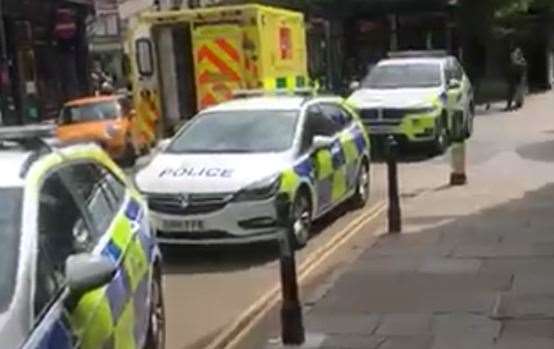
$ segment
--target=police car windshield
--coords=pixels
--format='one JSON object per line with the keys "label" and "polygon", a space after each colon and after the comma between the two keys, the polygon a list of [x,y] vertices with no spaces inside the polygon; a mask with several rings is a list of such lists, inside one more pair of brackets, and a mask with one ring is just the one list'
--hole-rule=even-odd
{"label": "police car windshield", "polygon": [[439,64],[425,63],[419,63],[417,64],[399,64],[381,65],[374,67],[367,77],[363,80],[362,87],[376,89],[399,88],[422,88],[437,87],[441,85],[441,72]]}
{"label": "police car windshield", "polygon": [[121,110],[119,104],[114,101],[109,101],[107,102],[103,102],[89,103],[80,105],[66,106],[62,108],[59,118],[59,123],[63,125],[68,124],[113,119],[121,116]]}
{"label": "police car windshield", "polygon": [[0,188],[0,289],[0,313],[4,312],[9,306],[14,290],[17,271],[19,246],[21,231],[20,233],[21,223],[21,210],[22,190],[19,188]]}
{"label": "police car windshield", "polygon": [[193,121],[178,134],[167,149],[168,153],[246,153],[279,152],[289,149],[292,145],[298,118],[298,111],[257,111],[236,111],[214,112],[201,115]]}

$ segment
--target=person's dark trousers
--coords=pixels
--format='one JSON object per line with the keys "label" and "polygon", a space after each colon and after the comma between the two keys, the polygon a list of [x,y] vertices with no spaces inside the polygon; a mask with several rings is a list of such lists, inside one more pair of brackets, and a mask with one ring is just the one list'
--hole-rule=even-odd
{"label": "person's dark trousers", "polygon": [[512,110],[512,105],[514,101],[516,94],[518,86],[518,81],[517,77],[513,76],[511,76],[508,80],[508,89],[506,111]]}

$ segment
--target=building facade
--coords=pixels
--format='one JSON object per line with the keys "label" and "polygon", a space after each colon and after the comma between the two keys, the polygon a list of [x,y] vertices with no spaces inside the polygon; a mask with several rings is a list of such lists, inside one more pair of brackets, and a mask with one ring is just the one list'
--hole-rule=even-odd
{"label": "building facade", "polygon": [[67,100],[88,93],[88,55],[86,27],[86,19],[92,10],[92,0],[22,0],[3,0],[0,26],[1,36],[0,88],[1,94],[0,107],[2,124],[22,124],[38,122],[55,116],[61,105]]}

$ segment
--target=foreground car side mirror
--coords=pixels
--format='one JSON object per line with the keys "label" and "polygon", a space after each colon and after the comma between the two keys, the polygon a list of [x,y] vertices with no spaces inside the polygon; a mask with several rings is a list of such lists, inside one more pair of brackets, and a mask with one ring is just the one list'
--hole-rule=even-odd
{"label": "foreground car side mirror", "polygon": [[461,88],[461,81],[456,79],[450,79],[448,83],[448,88],[449,90],[453,90]]}
{"label": "foreground car side mirror", "polygon": [[333,138],[328,136],[316,135],[313,139],[312,146],[313,144],[313,148],[317,150],[327,148],[331,146],[334,142]]}
{"label": "foreground car side mirror", "polygon": [[88,292],[108,284],[113,278],[117,270],[117,264],[107,257],[85,253],[85,254],[70,255],[67,259],[65,265],[66,282],[72,295],[78,297]]}

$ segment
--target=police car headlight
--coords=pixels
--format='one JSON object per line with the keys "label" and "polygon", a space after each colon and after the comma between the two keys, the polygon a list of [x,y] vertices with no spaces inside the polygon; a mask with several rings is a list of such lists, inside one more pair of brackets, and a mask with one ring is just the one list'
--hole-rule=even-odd
{"label": "police car headlight", "polygon": [[434,105],[428,105],[430,106],[425,106],[417,108],[409,109],[407,112],[407,114],[429,114],[434,112],[438,110],[439,108],[438,106]]}
{"label": "police car headlight", "polygon": [[281,174],[275,175],[254,183],[243,189],[236,194],[233,199],[235,201],[250,201],[263,200],[268,199],[276,195],[279,190],[281,183]]}

